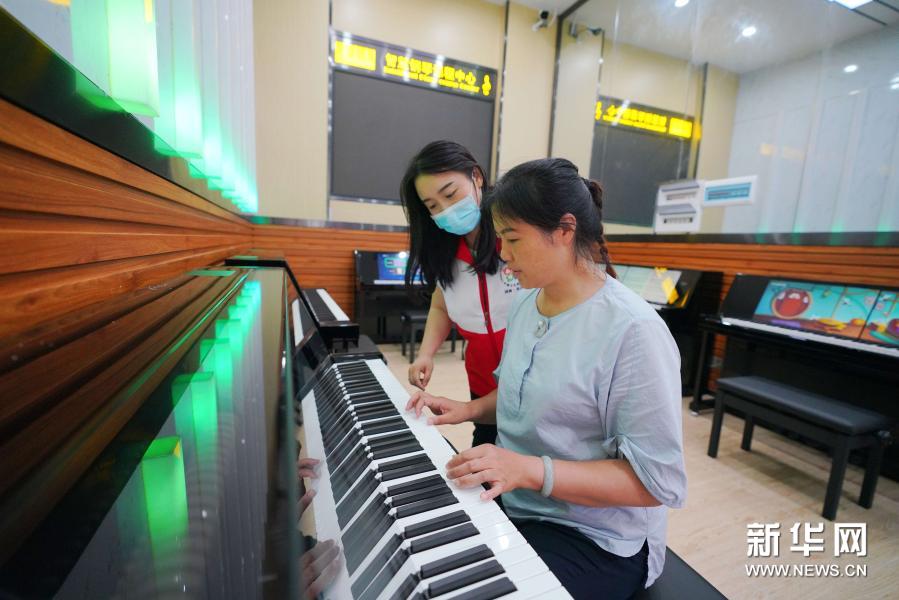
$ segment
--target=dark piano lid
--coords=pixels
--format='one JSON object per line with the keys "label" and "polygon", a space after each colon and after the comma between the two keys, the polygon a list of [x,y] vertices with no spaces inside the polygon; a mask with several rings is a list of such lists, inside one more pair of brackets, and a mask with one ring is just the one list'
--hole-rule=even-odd
{"label": "dark piano lid", "polygon": [[[20,337],[25,353],[16,368],[0,372],[0,389],[25,380],[21,395],[32,400],[30,411],[2,415],[4,481],[0,501],[0,537],[4,540],[0,565],[0,597],[155,597],[180,593],[193,597],[298,596],[299,537],[296,531],[296,447],[293,435],[293,370],[286,368],[289,336],[283,270],[232,268],[195,271],[166,284],[148,288],[82,315],[63,318],[57,325]],[[0,353],[18,346],[14,341],[0,341]],[[40,366],[40,379],[22,377]],[[55,336],[52,348],[35,342]]]}

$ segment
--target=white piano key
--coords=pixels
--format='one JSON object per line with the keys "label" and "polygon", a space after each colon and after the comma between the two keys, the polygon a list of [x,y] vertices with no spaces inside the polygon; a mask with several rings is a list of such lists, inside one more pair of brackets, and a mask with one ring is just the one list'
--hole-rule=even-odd
{"label": "white piano key", "polygon": [[746,328],[778,334],[798,340],[809,340],[832,345],[899,358],[899,348],[892,348],[845,338],[834,337],[816,333],[764,324],[742,319],[725,317],[720,320],[726,325],[735,325]]}
{"label": "white piano key", "polygon": [[[359,364],[366,364],[400,415],[408,429],[360,437],[360,443],[399,433],[411,432],[423,449],[373,461],[365,468],[374,470],[382,463],[400,459],[425,452],[436,469],[385,482],[381,481],[350,518],[341,532],[337,519],[330,479],[337,467],[322,462],[319,478],[309,483],[318,493],[312,505],[318,539],[335,539],[340,543],[342,534],[357,521],[360,514],[380,494],[385,495],[390,487],[420,480],[438,474],[458,502],[395,520],[350,575],[344,561],[336,580],[324,593],[325,599],[352,598],[351,585],[365,574],[366,569],[385,558],[380,553],[410,526],[459,511],[467,515],[468,521],[448,527],[463,527],[469,523],[479,530],[477,534],[411,555],[380,596],[388,597],[401,585],[410,573],[418,573],[423,565],[485,544],[519,589],[514,597],[529,597],[534,590],[559,591],[558,597],[568,597],[540,559],[508,518],[494,502],[481,499],[482,487],[460,489],[446,479],[446,463],[456,454],[436,428],[426,424],[427,416],[417,417],[404,409],[409,395],[381,360],[372,359]],[[316,458],[324,456],[314,392],[310,392],[302,401],[306,433],[306,454]],[[365,373],[345,368],[343,374],[333,366],[328,377],[340,376],[339,391],[352,393],[368,389]],[[416,541],[448,530],[442,528],[402,542],[402,546],[408,548]],[[420,582],[419,589],[425,589],[435,578],[461,572],[477,563]],[[526,579],[529,584],[526,596],[522,594],[518,579]],[[359,420],[353,420],[351,435],[357,435]],[[358,482],[354,482],[344,498],[351,497]],[[365,422],[372,424],[393,416]],[[394,516],[398,508],[389,508]],[[490,581],[472,585],[471,589]],[[460,590],[446,596],[459,595]]]}

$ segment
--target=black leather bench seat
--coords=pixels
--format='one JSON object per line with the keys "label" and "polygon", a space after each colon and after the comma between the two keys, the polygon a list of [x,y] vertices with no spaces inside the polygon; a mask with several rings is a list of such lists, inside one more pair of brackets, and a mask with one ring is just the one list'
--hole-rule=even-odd
{"label": "black leather bench seat", "polygon": [[888,428],[891,423],[889,418],[884,415],[762,377],[754,376],[741,376],[718,379],[718,386],[752,401],[789,413],[833,430],[852,435],[872,432]]}

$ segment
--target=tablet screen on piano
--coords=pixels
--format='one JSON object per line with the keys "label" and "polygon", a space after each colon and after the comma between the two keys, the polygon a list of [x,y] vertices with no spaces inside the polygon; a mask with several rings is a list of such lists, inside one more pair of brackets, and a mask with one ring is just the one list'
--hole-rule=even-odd
{"label": "tablet screen on piano", "polygon": [[855,339],[860,339],[880,291],[875,289],[820,283],[782,280],[772,280],[768,284],[755,310],[753,321],[786,328],[820,333]]}
{"label": "tablet screen on piano", "polygon": [[899,347],[899,291],[882,290],[878,296],[860,339],[888,346]]}
{"label": "tablet screen on piano", "polygon": [[679,297],[676,287],[681,275],[681,271],[659,268],[636,266],[628,266],[626,267],[616,268],[619,280],[647,301],[656,304],[666,305],[675,303]]}

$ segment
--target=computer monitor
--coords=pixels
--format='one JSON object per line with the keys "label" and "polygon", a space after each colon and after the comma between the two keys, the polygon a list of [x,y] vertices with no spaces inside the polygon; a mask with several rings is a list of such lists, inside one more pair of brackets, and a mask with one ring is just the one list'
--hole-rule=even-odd
{"label": "computer monitor", "polygon": [[770,280],[757,305],[752,320],[758,322],[786,328],[825,334],[859,340],[881,290],[835,284],[784,280]]}

